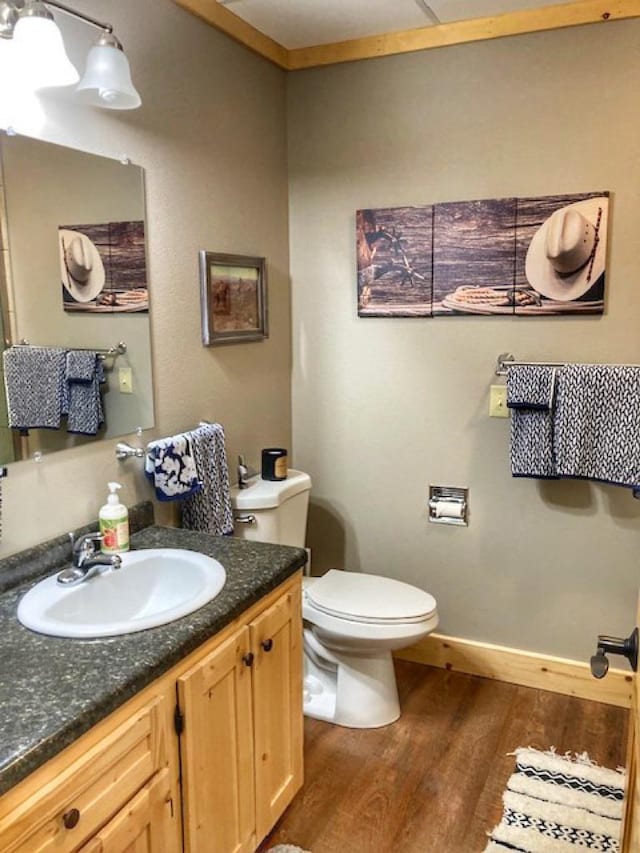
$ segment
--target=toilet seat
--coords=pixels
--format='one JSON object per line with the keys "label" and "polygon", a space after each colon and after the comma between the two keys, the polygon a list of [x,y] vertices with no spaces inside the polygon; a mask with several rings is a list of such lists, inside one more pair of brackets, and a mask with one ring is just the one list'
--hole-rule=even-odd
{"label": "toilet seat", "polygon": [[397,625],[422,623],[434,616],[438,606],[433,596],[423,590],[395,579],[367,574],[331,570],[311,585],[305,585],[304,595],[308,605],[320,612],[335,618],[375,625]]}

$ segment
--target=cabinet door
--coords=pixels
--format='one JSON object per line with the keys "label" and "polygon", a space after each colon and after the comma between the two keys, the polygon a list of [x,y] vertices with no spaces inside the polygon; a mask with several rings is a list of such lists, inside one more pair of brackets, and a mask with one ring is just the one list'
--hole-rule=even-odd
{"label": "cabinet door", "polygon": [[180,846],[171,792],[169,771],[165,769],[156,775],[93,839],[80,849],[79,853],[178,853]]}
{"label": "cabinet door", "polygon": [[179,703],[184,717],[184,730],[180,740],[183,788],[185,849],[189,853],[251,853],[256,847],[255,825],[253,739],[251,709],[251,664],[248,628],[242,628],[178,680]]}
{"label": "cabinet door", "polygon": [[256,755],[256,829],[259,842],[266,836],[302,785],[303,775],[302,647],[301,596],[299,583],[251,623],[251,645],[256,657],[253,670],[254,728]]}

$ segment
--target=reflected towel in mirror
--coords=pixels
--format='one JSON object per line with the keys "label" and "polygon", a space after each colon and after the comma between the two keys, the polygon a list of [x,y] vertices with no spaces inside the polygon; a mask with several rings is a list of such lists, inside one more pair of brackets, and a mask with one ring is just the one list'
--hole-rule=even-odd
{"label": "reflected towel in mirror", "polygon": [[33,428],[59,429],[61,419],[66,350],[62,348],[52,347],[19,346],[7,349],[3,354],[4,376],[8,410],[8,426],[14,429],[25,430]]}

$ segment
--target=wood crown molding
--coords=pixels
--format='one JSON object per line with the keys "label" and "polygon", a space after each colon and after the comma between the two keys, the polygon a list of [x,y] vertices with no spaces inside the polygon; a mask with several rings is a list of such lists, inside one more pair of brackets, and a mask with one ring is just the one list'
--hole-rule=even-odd
{"label": "wood crown molding", "polygon": [[397,658],[473,675],[562,694],[625,708],[631,708],[633,688],[633,673],[629,670],[610,669],[606,677],[600,681],[593,677],[587,663],[441,635],[434,633],[412,646],[394,653]]}
{"label": "wood crown molding", "polygon": [[290,71],[399,54],[511,36],[589,24],[640,17],[640,0],[586,0],[517,11],[495,16],[472,19],[303,48],[288,49],[266,36],[215,0],[173,0],[177,4],[285,70]]}
{"label": "wood crown molding", "polygon": [[213,26],[247,47],[254,52],[269,60],[284,70],[289,70],[289,51],[277,42],[265,35],[215,0],[173,0],[176,4]]}

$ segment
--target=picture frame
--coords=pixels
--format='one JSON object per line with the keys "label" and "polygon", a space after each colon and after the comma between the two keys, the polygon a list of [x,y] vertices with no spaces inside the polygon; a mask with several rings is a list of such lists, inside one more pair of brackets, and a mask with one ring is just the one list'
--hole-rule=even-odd
{"label": "picture frame", "polygon": [[263,340],[268,337],[266,258],[213,252],[201,250],[199,254],[203,346],[210,346]]}

